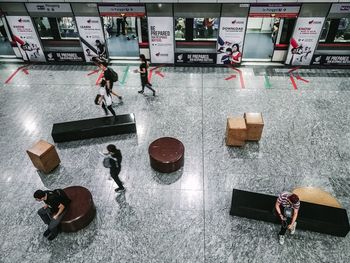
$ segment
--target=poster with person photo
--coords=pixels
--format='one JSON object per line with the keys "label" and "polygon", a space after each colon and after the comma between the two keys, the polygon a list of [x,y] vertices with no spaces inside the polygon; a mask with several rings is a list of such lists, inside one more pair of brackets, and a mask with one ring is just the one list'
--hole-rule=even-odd
{"label": "poster with person photo", "polygon": [[287,58],[284,64],[293,65],[310,65],[312,58],[318,42],[325,18],[321,17],[299,17],[296,23],[293,35],[290,41],[290,45],[288,51]]}
{"label": "poster with person photo", "polygon": [[13,39],[16,43],[19,49],[24,60],[27,61],[44,62],[46,61],[41,44],[39,40],[33,25],[31,18],[28,16],[7,16],[6,18],[8,22],[10,28],[13,35]]}
{"label": "poster with person photo", "polygon": [[93,58],[107,59],[107,51],[104,38],[102,25],[100,17],[75,17],[78,28],[80,38],[84,52],[85,58],[87,62],[93,61]]}
{"label": "poster with person photo", "polygon": [[245,29],[246,25],[246,17],[231,18],[227,17],[222,17],[220,21],[220,28],[219,35],[217,43],[217,64],[228,64],[232,65],[241,63]]}

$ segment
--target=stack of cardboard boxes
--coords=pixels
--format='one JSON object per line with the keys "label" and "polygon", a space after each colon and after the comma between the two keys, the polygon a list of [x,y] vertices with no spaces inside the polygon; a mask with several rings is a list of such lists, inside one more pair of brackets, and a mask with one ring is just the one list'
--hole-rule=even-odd
{"label": "stack of cardboard boxes", "polygon": [[244,117],[230,117],[227,119],[226,136],[226,145],[231,146],[244,146],[246,141],[260,141],[264,125],[263,118],[261,113],[244,113]]}

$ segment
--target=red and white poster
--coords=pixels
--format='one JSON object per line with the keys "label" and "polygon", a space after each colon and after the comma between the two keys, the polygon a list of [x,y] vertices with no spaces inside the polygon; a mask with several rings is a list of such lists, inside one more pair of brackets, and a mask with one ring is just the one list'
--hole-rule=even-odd
{"label": "red and white poster", "polygon": [[172,17],[148,17],[149,44],[150,45],[151,63],[174,63],[174,23]]}
{"label": "red and white poster", "polygon": [[243,47],[244,39],[247,18],[243,17],[232,18],[226,17],[221,17],[220,22],[220,28],[219,35],[217,43],[217,64],[237,64],[241,63]]}
{"label": "red and white poster", "polygon": [[13,35],[13,40],[16,41],[18,47],[24,60],[27,61],[31,61],[44,62],[46,61],[41,44],[38,37],[33,25],[31,18],[28,16],[6,16],[10,28]]}
{"label": "red and white poster", "polygon": [[322,28],[325,18],[321,17],[299,17],[296,23],[292,38],[291,37],[286,62],[284,63],[291,65],[310,65],[314,52],[317,46],[318,41]]}
{"label": "red and white poster", "polygon": [[105,41],[103,31],[102,25],[100,17],[75,17],[84,53],[86,61],[89,62],[91,61],[93,57],[97,57],[105,59],[107,58],[107,53]]}

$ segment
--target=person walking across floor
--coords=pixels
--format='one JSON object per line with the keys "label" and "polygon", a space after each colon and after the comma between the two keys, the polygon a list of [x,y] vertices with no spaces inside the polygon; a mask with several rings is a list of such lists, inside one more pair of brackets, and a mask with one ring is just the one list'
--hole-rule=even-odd
{"label": "person walking across floor", "polygon": [[113,91],[113,84],[118,81],[118,75],[112,68],[108,67],[108,63],[104,61],[103,61],[99,64],[99,68],[103,71],[104,75],[104,79],[106,80],[107,87],[114,96],[118,97],[119,100],[122,101],[122,96],[118,95],[117,93]]}
{"label": "person walking across floor", "polygon": [[40,216],[44,223],[48,225],[47,230],[43,233],[44,237],[47,237],[50,241],[57,237],[58,233],[58,227],[61,221],[68,210],[69,205],[71,201],[62,189],[55,189],[57,190],[50,191],[36,190],[33,196],[38,202],[42,201],[46,204],[38,210],[38,215]]}
{"label": "person walking across floor", "polygon": [[276,201],[275,205],[275,209],[279,219],[281,220],[281,228],[279,234],[279,242],[282,246],[284,243],[285,234],[287,230],[290,230],[290,234],[294,234],[296,229],[298,213],[300,206],[300,204],[299,197],[295,194],[286,191],[281,193]]}
{"label": "person walking across floor", "polygon": [[122,156],[121,152],[115,145],[111,144],[107,146],[107,153],[103,153],[103,155],[108,156],[104,158],[103,163],[104,167],[110,169],[110,175],[118,186],[119,187],[115,189],[115,192],[120,193],[125,191],[125,187],[124,187],[122,182],[119,177],[119,176],[121,169]]}
{"label": "person walking across floor", "polygon": [[141,63],[138,70],[133,71],[136,73],[140,73],[142,89],[137,93],[143,94],[144,92],[144,88],[146,87],[152,91],[154,96],[156,95],[156,91],[152,88],[152,84],[149,82],[148,77],[148,64],[144,54],[140,54],[140,59]]}
{"label": "person walking across floor", "polygon": [[108,110],[111,112],[114,117],[116,117],[116,114],[112,106],[112,98],[111,93],[107,87],[106,86],[106,81],[103,79],[102,79],[100,84],[99,93],[96,97],[95,100],[95,104],[97,105],[101,105],[104,111],[106,116],[108,116]]}

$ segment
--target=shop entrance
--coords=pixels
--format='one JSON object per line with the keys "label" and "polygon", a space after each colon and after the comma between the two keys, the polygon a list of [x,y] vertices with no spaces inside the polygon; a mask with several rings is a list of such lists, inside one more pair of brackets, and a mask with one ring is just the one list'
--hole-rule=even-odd
{"label": "shop entrance", "polygon": [[5,19],[5,17],[0,16],[0,57],[14,58],[16,57],[12,46],[11,44],[12,40],[11,37],[7,23]]}
{"label": "shop entrance", "polygon": [[142,37],[141,30],[143,18],[145,17],[145,8],[143,5],[131,4],[101,4],[99,7],[100,14],[103,19],[103,23],[107,46],[109,53],[109,57],[112,59],[139,59],[139,42],[142,43]]}
{"label": "shop entrance", "polygon": [[248,19],[244,44],[243,61],[284,61],[286,57],[290,38],[291,38],[296,21],[299,12],[300,6],[293,5],[271,4],[261,4],[259,5],[251,6]]}

